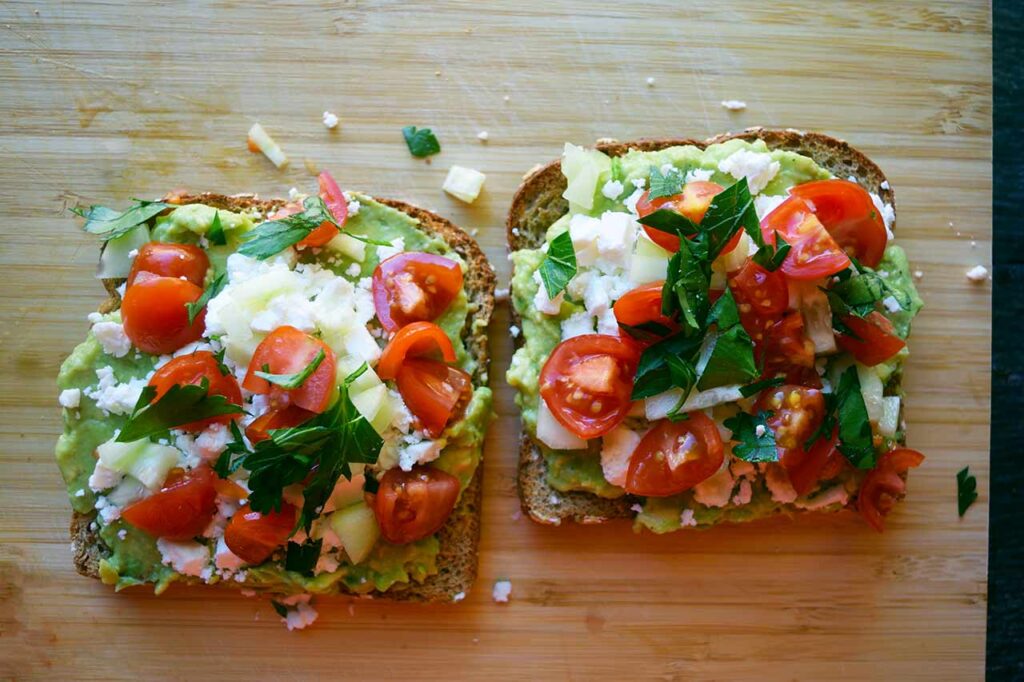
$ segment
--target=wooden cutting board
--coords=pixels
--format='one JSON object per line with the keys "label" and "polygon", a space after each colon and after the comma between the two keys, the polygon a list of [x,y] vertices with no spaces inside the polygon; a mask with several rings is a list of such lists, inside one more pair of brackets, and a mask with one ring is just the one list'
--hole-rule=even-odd
{"label": "wooden cutting board", "polygon": [[[0,10],[0,250],[3,288],[0,316],[0,677],[95,678],[550,678],[979,679],[983,674],[986,603],[990,285],[965,280],[968,267],[990,263],[991,40],[987,2],[840,3],[553,3],[536,0],[407,4],[379,0],[332,3],[4,3]],[[600,137],[702,136],[758,124],[816,130],[844,137],[879,161],[897,191],[898,238],[923,276],[918,284],[928,305],[916,324],[907,376],[909,443],[929,456],[911,477],[909,497],[878,536],[853,515],[770,522],[662,537],[633,534],[628,526],[545,528],[518,517],[514,478],[518,419],[503,373],[510,356],[508,308],[500,306],[491,327],[497,417],[488,440],[480,581],[465,602],[451,608],[321,600],[315,628],[287,633],[266,602],[202,589],[174,588],[158,599],[143,589],[118,594],[73,572],[67,534],[68,506],[51,452],[61,424],[53,381],[60,362],[86,331],[84,318],[104,296],[92,275],[98,247],[62,209],[79,201],[115,204],[180,187],[273,195],[315,186],[309,169],[329,167],[345,186],[408,200],[437,211],[476,233],[507,287],[503,216],[524,171],[559,154],[563,141],[588,144]],[[469,165],[488,174],[485,192],[472,207],[450,199],[439,188],[451,164]],[[258,119],[294,160],[284,172],[245,150],[246,129]],[[426,163],[407,154],[399,128],[411,124],[436,130],[444,151]],[[981,498],[962,520],[957,518],[955,472],[968,463],[980,482]],[[492,603],[491,586],[498,577],[513,581],[511,603]],[[331,133],[319,122],[324,109],[339,114],[342,126]],[[719,105],[722,99],[745,100],[747,110],[732,114]]]}

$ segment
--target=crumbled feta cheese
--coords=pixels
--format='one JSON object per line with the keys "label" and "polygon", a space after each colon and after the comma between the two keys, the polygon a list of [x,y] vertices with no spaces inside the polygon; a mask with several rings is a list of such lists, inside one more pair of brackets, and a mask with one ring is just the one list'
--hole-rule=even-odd
{"label": "crumbled feta cheese", "polygon": [[117,537],[121,540],[125,540],[127,536],[127,530],[123,528],[117,531]]}
{"label": "crumbled feta cheese", "polygon": [[329,111],[324,111],[322,120],[324,125],[329,129],[334,129],[338,126],[339,122],[338,116],[333,113]]}
{"label": "crumbled feta cheese", "polygon": [[871,193],[871,198],[874,205],[879,212],[883,219],[888,239],[892,240],[894,237],[892,229],[895,219],[895,213],[892,205],[883,202],[879,195],[875,193]]}
{"label": "crumbled feta cheese", "polygon": [[633,503],[630,508],[634,513],[639,514],[643,513],[643,507],[642,505],[638,503]]}
{"label": "crumbled feta cheese", "polygon": [[729,503],[735,483],[729,467],[725,466],[716,473],[693,488],[695,501],[709,507],[723,507]]}
{"label": "crumbled feta cheese", "polygon": [[552,493],[548,498],[548,502],[553,505],[559,505],[562,501],[560,497],[556,494]]}
{"label": "crumbled feta cheese", "polygon": [[695,518],[694,510],[688,508],[681,511],[680,523],[682,527],[696,527],[698,524]]}
{"label": "crumbled feta cheese", "polygon": [[882,299],[882,303],[888,312],[892,313],[896,313],[902,310],[902,308],[899,303],[895,298],[896,297],[890,295]]}
{"label": "crumbled feta cheese", "polygon": [[554,299],[549,298],[540,276],[540,271],[534,271],[533,276],[534,281],[538,284],[538,289],[534,297],[534,305],[537,310],[547,315],[557,315],[561,309],[561,305],[564,299],[564,292],[559,292]]}
{"label": "crumbled feta cheese", "polygon": [[460,602],[465,599],[466,595],[465,592],[460,591],[454,595],[453,594],[452,601],[455,602]]}
{"label": "crumbled feta cheese", "polygon": [[454,165],[450,168],[442,187],[445,192],[465,203],[472,204],[478,197],[486,179],[485,174],[470,168]]}
{"label": "crumbled feta cheese", "polygon": [[127,287],[127,282],[123,282],[115,288],[116,291],[119,297],[123,299],[125,295]]}
{"label": "crumbled feta cheese", "polygon": [[713,170],[697,168],[687,171],[683,182],[687,183],[697,181],[709,181],[714,174]]}
{"label": "crumbled feta cheese", "polygon": [[754,152],[742,148],[720,162],[718,167],[720,171],[730,174],[738,180],[745,177],[748,182],[751,195],[759,194],[771,181],[777,174],[781,167],[779,162],[772,160],[771,154]]}
{"label": "crumbled feta cheese", "polygon": [[97,461],[93,471],[89,478],[88,483],[90,489],[96,492],[110,489],[116,486],[123,478],[125,475],[108,467],[101,462]]}
{"label": "crumbled feta cheese", "polygon": [[163,564],[171,566],[179,574],[199,577],[210,560],[210,551],[208,547],[194,540],[174,541],[163,538],[157,538],[157,546],[161,556],[161,560]]}
{"label": "crumbled feta cheese", "polygon": [[289,609],[284,621],[288,630],[290,631],[303,629],[313,624],[317,620],[319,613],[308,603],[298,603],[295,607]]}
{"label": "crumbled feta cheese", "polygon": [[85,488],[81,489],[80,489],[75,492],[74,496],[80,498],[80,497],[84,497],[86,494]]}
{"label": "crumbled feta cheese", "polygon": [[296,187],[291,187],[288,191],[288,196],[291,201],[297,201],[305,195],[299,191]]}
{"label": "crumbled feta cheese", "polygon": [[352,263],[345,269],[345,274],[350,277],[355,277],[359,276],[361,272],[361,266],[357,263]]}
{"label": "crumbled feta cheese", "polygon": [[759,195],[754,198],[755,210],[759,220],[762,220],[788,198],[786,195]]}
{"label": "crumbled feta cheese", "polygon": [[424,440],[423,441],[406,445],[399,448],[399,467],[404,471],[411,471],[414,465],[419,464],[424,464],[437,459],[439,457],[442,445],[441,441]]}
{"label": "crumbled feta cheese", "polygon": [[215,460],[224,450],[232,439],[231,435],[228,428],[225,424],[212,424],[205,429],[195,440],[195,445],[199,452],[200,457],[207,461]]}
{"label": "crumbled feta cheese", "polygon": [[515,325],[512,325],[509,331],[512,338],[518,338],[521,331],[519,327]]}
{"label": "crumbled feta cheese", "polygon": [[125,333],[122,323],[111,321],[102,321],[95,323],[92,327],[92,332],[103,348],[106,353],[114,357],[120,358],[125,356],[131,349],[131,342]]}
{"label": "crumbled feta cheese", "polygon": [[508,580],[499,580],[494,583],[492,594],[493,600],[498,603],[508,603],[512,590],[512,583]]}
{"label": "crumbled feta cheese", "polygon": [[648,77],[647,76],[646,81],[647,86],[652,87],[655,83],[656,82],[654,77]]}
{"label": "crumbled feta cheese", "polygon": [[220,537],[217,542],[214,558],[214,565],[219,569],[231,571],[235,571],[244,566],[246,562],[231,551],[228,547],[223,537]]}
{"label": "crumbled feta cheese", "polygon": [[594,333],[594,317],[585,311],[580,311],[573,314],[561,322],[561,330],[562,340],[566,340],[575,337]]}
{"label": "crumbled feta cheese", "polygon": [[139,398],[143,389],[147,384],[148,378],[134,378],[124,383],[119,383],[114,375],[113,368],[108,365],[95,370],[98,380],[97,386],[86,388],[83,392],[86,396],[94,401],[99,409],[109,414],[127,415],[131,413]]}
{"label": "crumbled feta cheese", "polygon": [[602,439],[601,458],[602,473],[607,481],[613,485],[621,487],[625,485],[626,477],[630,460],[634,451],[642,438],[641,434],[625,426],[620,425],[605,434]]}
{"label": "crumbled feta cheese", "polygon": [[357,200],[352,199],[347,202],[347,213],[348,217],[353,217],[359,214],[361,207],[361,203]]}
{"label": "crumbled feta cheese", "polygon": [[377,253],[378,257],[381,261],[403,252],[405,248],[404,240],[401,236],[391,241],[391,247],[385,247],[381,246],[377,247]]}
{"label": "crumbled feta cheese", "polygon": [[981,265],[976,265],[965,273],[967,278],[968,279],[973,282],[983,282],[988,278],[989,272],[985,266]]}
{"label": "crumbled feta cheese", "polygon": [[76,388],[62,390],[58,397],[58,401],[61,406],[65,408],[72,409],[79,407],[81,396],[81,389]]}
{"label": "crumbled feta cheese", "polygon": [[886,180],[885,180],[880,183],[880,188],[884,190],[886,190],[890,189],[890,185],[888,181]]}
{"label": "crumbled feta cheese", "polygon": [[610,274],[627,266],[640,225],[627,213],[607,211],[598,218],[593,218],[583,214],[577,214],[572,217],[569,224],[569,232],[576,253],[577,263],[579,267],[595,267],[601,272]]}
{"label": "crumbled feta cheese", "polygon": [[477,133],[477,139],[482,142],[485,142],[489,140],[489,135],[488,131],[484,130]]}
{"label": "crumbled feta cheese", "polygon": [[120,518],[121,512],[121,508],[112,502],[107,497],[101,496],[97,496],[96,501],[94,505],[100,517],[106,526]]}
{"label": "crumbled feta cheese", "polygon": [[494,295],[496,302],[504,302],[509,300],[510,290],[507,288],[500,288],[495,290]]}
{"label": "crumbled feta cheese", "polygon": [[624,187],[622,182],[615,180],[608,180],[602,187],[601,191],[603,196],[611,200],[615,200],[622,194]]}
{"label": "crumbled feta cheese", "polygon": [[730,100],[722,100],[720,104],[724,108],[730,111],[740,111],[746,109],[747,105],[745,101],[737,100],[734,99]]}

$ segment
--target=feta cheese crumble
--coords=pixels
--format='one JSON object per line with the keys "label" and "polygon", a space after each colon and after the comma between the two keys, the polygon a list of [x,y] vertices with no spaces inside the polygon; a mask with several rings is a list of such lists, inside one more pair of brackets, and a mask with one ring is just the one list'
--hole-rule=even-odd
{"label": "feta cheese crumble", "polygon": [[335,129],[339,124],[339,120],[338,116],[333,113],[329,111],[324,111],[322,120],[325,127],[329,129]]}
{"label": "feta cheese crumble", "polygon": [[759,194],[771,181],[778,173],[781,167],[779,162],[773,160],[771,154],[754,152],[742,148],[720,162],[718,167],[720,171],[731,175],[738,180],[745,177],[748,182],[751,195]]}
{"label": "feta cheese crumble", "polygon": [[119,383],[114,375],[113,367],[105,366],[95,370],[98,380],[96,385],[83,391],[84,395],[93,400],[98,408],[106,414],[126,415],[131,413],[148,381],[148,378],[135,378],[123,383]]}
{"label": "feta cheese crumble", "polygon": [[65,408],[72,409],[79,407],[81,396],[81,389],[75,388],[62,390],[58,397],[58,401],[61,406]]}
{"label": "feta cheese crumble", "polygon": [[493,600],[498,603],[508,603],[512,590],[512,583],[508,580],[499,580],[494,583],[492,594]]}
{"label": "feta cheese crumble", "polygon": [[745,101],[731,99],[729,100],[722,100],[720,104],[724,108],[730,111],[740,111],[746,109],[747,105]]}
{"label": "feta cheese crumble", "polygon": [[622,193],[624,189],[624,186],[622,182],[615,180],[608,180],[602,187],[601,191],[603,196],[611,200],[617,199]]}
{"label": "feta cheese crumble", "polygon": [[125,333],[122,323],[105,320],[93,323],[92,330],[93,334],[107,354],[117,358],[124,357],[132,348],[131,342]]}
{"label": "feta cheese crumble", "polygon": [[482,142],[487,142],[489,139],[489,135],[488,131],[484,130],[477,133],[477,139]]}
{"label": "feta cheese crumble", "polygon": [[210,560],[210,551],[208,547],[194,540],[174,541],[163,538],[157,538],[157,546],[161,556],[161,560],[163,564],[171,566],[175,571],[183,575],[199,577]]}
{"label": "feta cheese crumble", "polygon": [[695,518],[694,510],[688,508],[681,511],[680,523],[682,527],[696,527],[698,524]]}
{"label": "feta cheese crumble", "polygon": [[968,280],[978,283],[986,280],[989,275],[988,269],[982,265],[976,265],[967,271],[965,274]]}

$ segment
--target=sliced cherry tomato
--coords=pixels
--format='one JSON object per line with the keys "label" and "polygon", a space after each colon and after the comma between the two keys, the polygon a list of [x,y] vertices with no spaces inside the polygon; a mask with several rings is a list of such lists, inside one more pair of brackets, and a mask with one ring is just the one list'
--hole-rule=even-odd
{"label": "sliced cherry tomato", "polygon": [[[748,313],[767,318],[776,318],[786,311],[789,304],[788,286],[784,275],[778,271],[767,271],[751,259],[747,259],[741,269],[729,276],[728,283],[738,304],[741,313]],[[750,310],[744,310],[745,305]]]}
{"label": "sliced cherry tomato", "polygon": [[845,351],[850,353],[862,364],[872,367],[889,359],[905,347],[906,343],[896,334],[891,321],[878,311],[872,311],[865,319],[852,315],[843,316],[842,321],[858,338],[842,334],[836,334],[836,344]]}
{"label": "sliced cherry tomato", "polygon": [[[755,405],[754,412],[769,411],[773,413],[767,421],[768,426],[772,429],[780,459],[785,460],[790,450],[803,450],[806,442],[823,421],[825,410],[825,399],[820,390],[797,385],[786,385],[766,389],[761,395]],[[793,459],[799,459],[799,455],[795,455]]]}
{"label": "sliced cherry tomato", "polygon": [[802,496],[810,492],[819,481],[831,478],[838,474],[838,470],[830,476],[826,476],[827,469],[834,469],[837,460],[845,460],[837,448],[838,428],[829,439],[818,439],[808,451],[804,450],[803,444],[786,450],[785,454],[780,458],[782,466],[786,469],[792,486],[797,494]]}
{"label": "sliced cherry tomato", "polygon": [[280,409],[271,409],[251,422],[245,429],[245,434],[249,441],[254,444],[269,437],[269,431],[276,429],[288,428],[298,426],[313,417],[316,414],[295,405],[290,404]]}
{"label": "sliced cherry tomato", "polygon": [[724,459],[724,448],[720,434],[714,422],[701,412],[690,412],[687,419],[681,421],[661,420],[642,438],[631,456],[626,478],[625,488],[628,493],[652,497],[662,497],[676,494],[692,488],[713,475],[720,469]]}
{"label": "sliced cherry tomato", "polygon": [[898,499],[905,493],[906,484],[901,475],[909,469],[919,466],[925,459],[923,453],[907,448],[897,448],[883,455],[861,484],[857,502],[858,509],[867,522],[880,533],[884,530],[884,518],[892,509]]}
{"label": "sliced cherry tomato", "polygon": [[432,467],[418,466],[407,472],[397,468],[390,469],[381,478],[373,506],[374,512],[384,538],[394,544],[406,544],[432,535],[443,527],[455,506],[459,494],[460,486],[458,479],[450,474]]}
{"label": "sliced cherry tomato", "polygon": [[656,281],[636,288],[626,293],[614,303],[613,308],[614,315],[620,324],[637,327],[649,323],[655,323],[665,327],[670,331],[678,330],[678,325],[670,318],[662,315],[662,289],[665,281]]}
{"label": "sliced cherry tomato", "polygon": [[589,334],[571,338],[559,344],[548,358],[540,373],[540,394],[557,421],[581,438],[590,439],[607,433],[624,419],[631,406],[630,397],[639,357],[637,345],[610,335]]}
{"label": "sliced cherry tomato", "polygon": [[798,196],[791,196],[761,220],[762,235],[767,243],[775,245],[777,231],[792,248],[779,270],[796,280],[813,280],[834,274],[850,266],[850,259],[828,232],[805,201]]}
{"label": "sliced cherry tomato", "polygon": [[[283,326],[276,329],[258,345],[251,360],[242,386],[253,393],[270,394],[270,403],[275,410],[292,404],[318,414],[327,409],[335,397],[336,357],[332,349],[322,341],[294,327]],[[256,376],[255,371],[268,371],[273,374],[292,374],[300,372],[310,364],[322,349],[325,356],[317,368],[297,389],[287,389]]]}
{"label": "sliced cherry tomato", "polygon": [[215,490],[219,496],[233,500],[238,501],[247,499],[250,493],[240,485],[232,480],[217,478],[214,483]]}
{"label": "sliced cherry tomato", "polygon": [[[330,173],[322,170],[318,177],[320,195],[331,214],[339,225],[344,226],[348,213],[347,203],[343,193]],[[312,247],[322,247],[339,234],[339,228],[330,222],[325,221],[297,244],[297,248]]]}
{"label": "sliced cherry tomato", "polygon": [[195,302],[203,295],[203,289],[193,283],[174,277],[144,275],[140,273],[133,285],[127,289],[121,307],[125,334],[129,337],[136,348],[150,354],[159,355],[171,353],[201,337],[205,329],[205,310],[201,311],[190,325],[185,304]]}
{"label": "sliced cherry tomato", "polygon": [[[694,181],[685,184],[680,194],[648,200],[649,191],[645,191],[636,203],[637,214],[642,218],[660,209],[672,210],[699,224],[702,220],[712,202],[713,197],[725,190],[723,187],[715,183],[704,181]],[[679,250],[679,237],[648,226],[644,226],[644,230],[653,241],[663,248],[674,253]],[[742,233],[738,232],[725,247],[722,252],[727,253],[735,249],[741,238]]]}
{"label": "sliced cherry tomato", "polygon": [[472,394],[471,376],[460,369],[432,360],[406,359],[398,370],[396,381],[398,390],[409,409],[432,438],[438,437],[449,422],[463,411]]}
{"label": "sliced cherry tomato", "polygon": [[[159,400],[173,385],[200,385],[204,378],[209,382],[208,395],[221,395],[234,405],[241,405],[241,393],[236,378],[230,373],[222,374],[217,361],[210,351],[197,351],[189,355],[184,355],[173,359],[155,372],[149,381],[149,385],[157,388],[153,401]],[[187,431],[199,431],[214,423],[228,423],[233,419],[233,415],[221,415],[175,427]]]}
{"label": "sliced cherry tomato", "polygon": [[295,507],[283,501],[280,511],[263,514],[253,510],[248,504],[238,510],[231,519],[224,531],[224,540],[230,551],[250,565],[258,565],[270,558],[274,551],[285,543],[292,534],[296,523],[297,513]]}
{"label": "sliced cherry tomato", "polygon": [[165,277],[184,278],[197,286],[203,286],[206,273],[209,267],[209,261],[205,252],[197,246],[185,244],[154,242],[148,242],[141,247],[132,264],[127,281],[128,287],[133,284],[139,272],[146,272]]}
{"label": "sliced cherry tomato", "polygon": [[857,258],[859,262],[872,268],[877,267],[883,256],[888,237],[884,221],[874,204],[869,193],[857,183],[844,180],[824,180],[801,184],[791,189],[791,194],[804,200],[838,245],[847,253]]}
{"label": "sliced cherry tomato", "polygon": [[123,509],[121,516],[126,522],[153,536],[179,540],[191,538],[202,533],[210,523],[216,513],[216,476],[209,467],[201,466],[189,472],[168,478],[168,482],[159,492],[130,504]]}
{"label": "sliced cherry tomato", "polygon": [[447,363],[456,362],[455,348],[446,333],[434,323],[421,321],[411,323],[401,328],[391,339],[381,355],[376,371],[379,377],[385,381],[395,379],[407,357],[417,357],[430,356],[432,360],[435,356]]}
{"label": "sliced cherry tomato", "polygon": [[794,311],[767,325],[764,329],[762,339],[755,341],[758,359],[763,363],[765,376],[774,376],[779,373],[787,373],[794,368],[813,369],[815,358],[813,342],[805,335],[803,318],[800,312]]}
{"label": "sliced cherry tomato", "polygon": [[453,260],[432,254],[417,252],[404,252],[386,259],[377,266],[372,276],[372,286],[375,309],[382,326],[391,333],[408,324],[417,321],[432,321],[445,311],[463,287],[463,274],[460,265]]}

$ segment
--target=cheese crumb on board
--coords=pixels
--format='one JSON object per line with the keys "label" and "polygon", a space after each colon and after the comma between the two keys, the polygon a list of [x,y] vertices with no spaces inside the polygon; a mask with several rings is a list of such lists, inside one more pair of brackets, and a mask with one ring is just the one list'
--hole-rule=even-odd
{"label": "cheese crumb on board", "polygon": [[332,130],[336,128],[339,124],[339,120],[338,116],[333,113],[329,111],[324,111],[322,120],[325,127]]}
{"label": "cheese crumb on board", "polygon": [[508,603],[512,589],[512,583],[508,580],[499,580],[494,583],[492,594],[493,600],[498,603]]}
{"label": "cheese crumb on board", "polygon": [[746,102],[739,100],[721,100],[721,106],[726,109],[730,111],[739,111],[743,110],[747,108]]}
{"label": "cheese crumb on board", "polygon": [[982,282],[988,279],[989,273],[988,269],[982,265],[976,265],[965,273],[967,279],[973,282]]}

